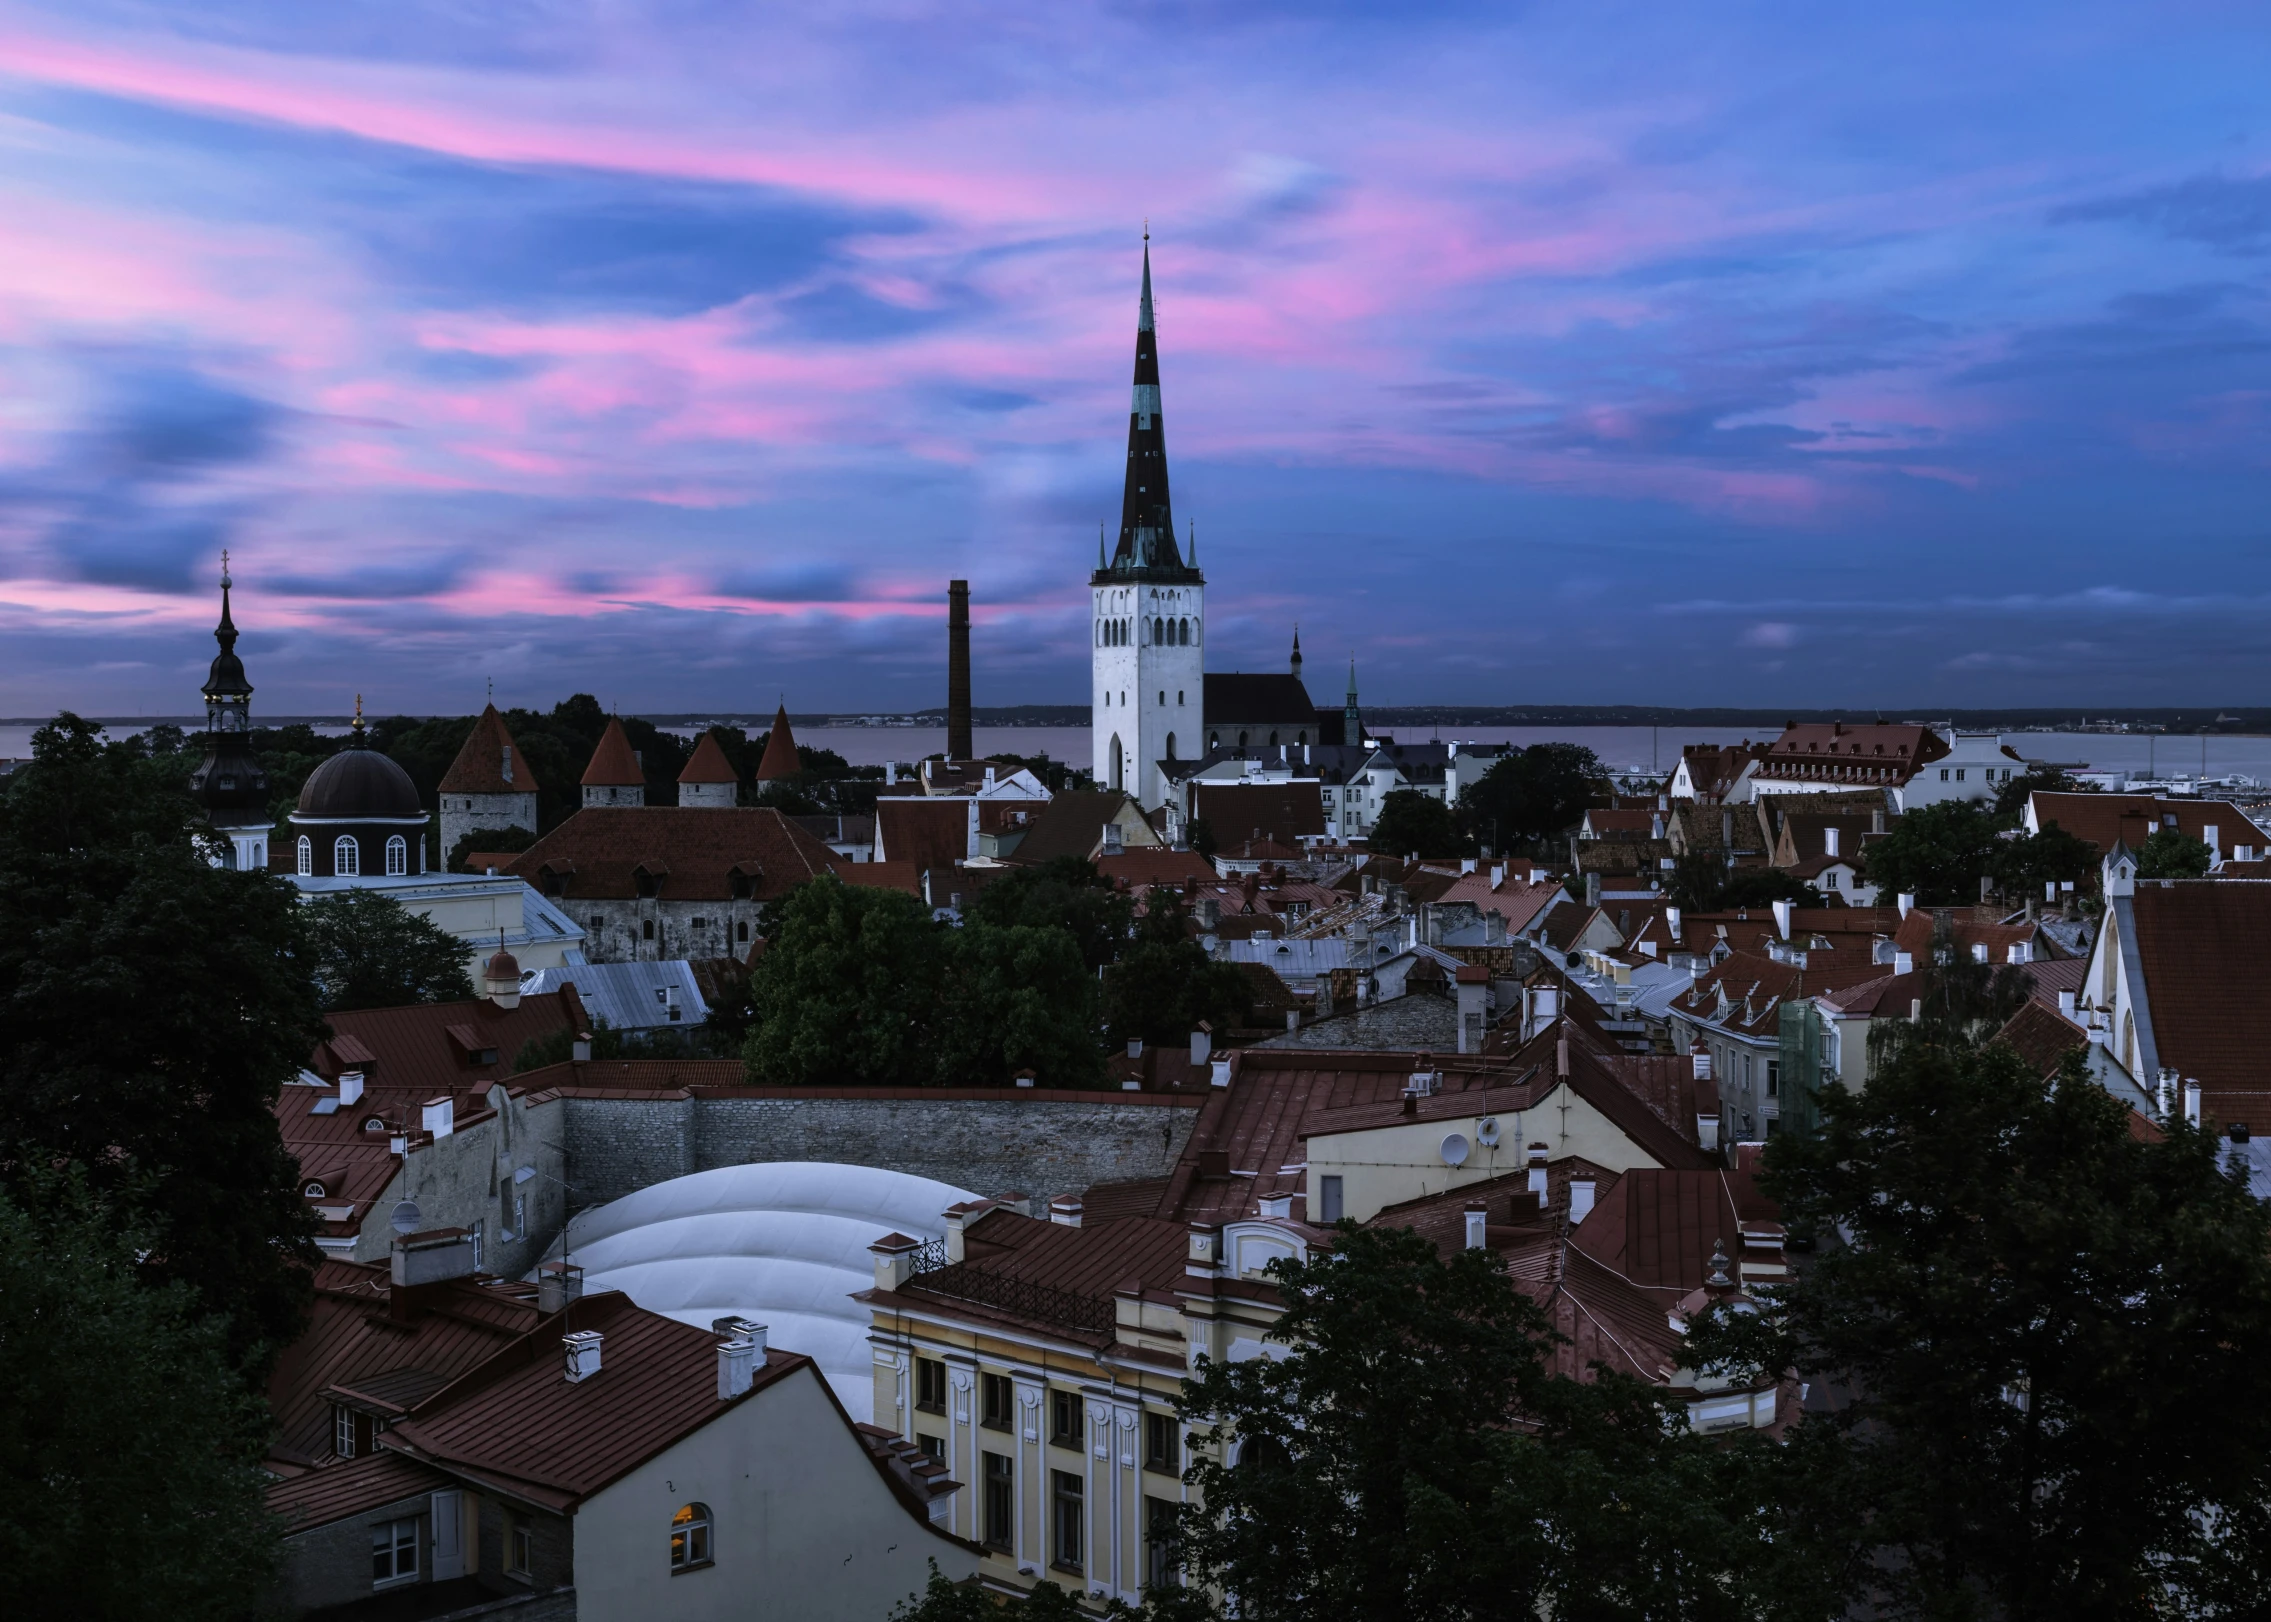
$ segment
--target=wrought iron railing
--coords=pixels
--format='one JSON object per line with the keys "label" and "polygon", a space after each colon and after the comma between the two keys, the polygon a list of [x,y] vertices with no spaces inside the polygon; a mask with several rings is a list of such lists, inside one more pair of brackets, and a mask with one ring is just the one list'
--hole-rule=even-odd
{"label": "wrought iron railing", "polygon": [[917,1276],[936,1272],[951,1265],[945,1237],[941,1236],[920,1245],[914,1253],[912,1273]]}
{"label": "wrought iron railing", "polygon": [[957,1263],[931,1271],[918,1270],[921,1288],[929,1293],[996,1308],[1022,1316],[1098,1334],[1112,1334],[1117,1322],[1114,1302],[1101,1300],[1041,1284]]}

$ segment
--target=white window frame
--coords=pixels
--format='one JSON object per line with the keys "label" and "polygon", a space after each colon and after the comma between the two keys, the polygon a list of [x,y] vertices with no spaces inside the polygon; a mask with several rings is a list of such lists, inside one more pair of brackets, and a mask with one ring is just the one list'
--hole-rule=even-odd
{"label": "white window frame", "polygon": [[343,834],[334,839],[334,876],[359,876],[359,845],[354,836]]}
{"label": "white window frame", "polygon": [[355,1412],[344,1404],[334,1404],[334,1455],[342,1460],[357,1457],[355,1442],[356,1438]]}
{"label": "white window frame", "polygon": [[[417,1581],[421,1573],[421,1523],[417,1516],[373,1524],[373,1589],[393,1588]],[[388,1564],[387,1573],[382,1573],[379,1563],[383,1558]]]}
{"label": "white window frame", "polygon": [[407,841],[401,834],[389,836],[385,849],[385,876],[406,876],[408,871],[408,860]]}
{"label": "white window frame", "polygon": [[300,835],[297,840],[296,852],[297,858],[297,871],[300,876],[312,876],[312,841],[308,835]]}

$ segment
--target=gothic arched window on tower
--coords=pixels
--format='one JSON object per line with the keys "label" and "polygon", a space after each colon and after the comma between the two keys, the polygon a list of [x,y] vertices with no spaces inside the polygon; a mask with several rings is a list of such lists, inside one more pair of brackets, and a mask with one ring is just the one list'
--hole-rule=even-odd
{"label": "gothic arched window on tower", "polygon": [[406,876],[408,868],[406,840],[400,834],[389,837],[385,850],[385,870],[387,876]]}
{"label": "gothic arched window on tower", "polygon": [[334,876],[359,876],[359,846],[352,835],[341,835],[336,839],[334,849]]}

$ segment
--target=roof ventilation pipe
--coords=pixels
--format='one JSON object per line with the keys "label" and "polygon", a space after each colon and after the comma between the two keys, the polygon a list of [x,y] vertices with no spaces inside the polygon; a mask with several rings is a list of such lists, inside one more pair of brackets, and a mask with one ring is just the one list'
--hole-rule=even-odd
{"label": "roof ventilation pipe", "polygon": [[1474,1206],[1466,1209],[1464,1214],[1465,1228],[1465,1248],[1472,1250],[1486,1248],[1487,1213],[1484,1207]]}
{"label": "roof ventilation pipe", "polygon": [[569,1383],[579,1383],[601,1371],[603,1334],[595,1329],[567,1332],[562,1338],[565,1380]]}

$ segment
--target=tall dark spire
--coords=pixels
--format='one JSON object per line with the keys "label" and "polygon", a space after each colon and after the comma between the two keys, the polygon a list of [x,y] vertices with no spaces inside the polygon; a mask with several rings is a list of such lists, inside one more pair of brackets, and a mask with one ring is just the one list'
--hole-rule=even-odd
{"label": "tall dark spire", "polygon": [[1186,568],[1174,535],[1163,427],[1147,231],[1145,238],[1121,531],[1109,568],[1114,573],[1142,570],[1183,572]]}
{"label": "tall dark spire", "polygon": [[[208,728],[205,757],[191,776],[191,793],[206,809],[210,823],[219,831],[265,829],[269,826],[266,805],[269,786],[265,771],[250,747],[249,701],[253,690],[235,647],[239,636],[230,609],[231,580],[225,551],[220,580],[223,596],[220,619],[214,634],[218,649],[202,691],[206,704]],[[256,848],[232,852],[234,857],[258,865],[265,862],[265,832]]]}

